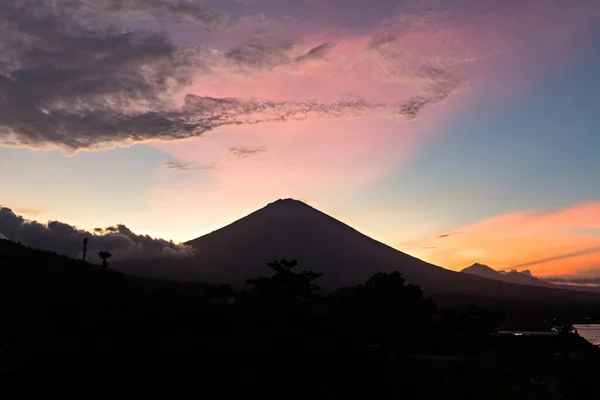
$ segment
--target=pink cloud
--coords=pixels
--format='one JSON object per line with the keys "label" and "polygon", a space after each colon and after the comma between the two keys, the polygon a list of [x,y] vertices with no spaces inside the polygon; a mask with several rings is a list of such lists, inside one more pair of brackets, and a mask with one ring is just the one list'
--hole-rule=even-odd
{"label": "pink cloud", "polygon": [[[224,215],[239,215],[278,197],[303,197],[315,201],[352,194],[382,180],[423,147],[441,128],[450,115],[459,113],[475,95],[497,101],[529,89],[537,77],[567,60],[576,46],[576,25],[596,18],[599,6],[564,7],[571,2],[562,1],[486,2],[470,0],[458,3],[451,9],[435,9],[416,16],[410,24],[399,18],[393,18],[370,33],[338,32],[325,28],[307,33],[297,28],[290,29],[294,46],[275,53],[277,63],[268,58],[263,66],[242,66],[227,59],[222,52],[214,50],[210,73],[198,77],[189,92],[200,96],[268,99],[272,101],[298,101],[317,100],[321,105],[334,102],[349,95],[358,95],[372,102],[401,103],[417,96],[432,96],[454,79],[464,79],[468,86],[459,85],[443,94],[441,104],[423,108],[415,122],[396,122],[388,110],[361,118],[348,117],[263,124],[220,128],[202,138],[176,142],[152,142],[154,146],[176,158],[201,165],[215,166],[215,170],[203,171],[203,183],[191,182],[170,175],[160,176],[156,189],[160,199],[157,208],[191,210],[190,199],[201,204],[204,210],[223,211]],[[521,249],[522,258],[531,259],[546,254],[543,249],[549,244],[562,251],[571,251],[578,245],[570,232],[553,232],[556,227],[545,227],[546,215],[538,221],[527,213],[504,216],[484,222],[507,227],[494,233],[499,237],[507,236],[505,245]],[[456,247],[427,252],[443,265],[458,268],[464,260],[479,259],[493,253],[501,267],[520,262],[510,253],[500,255],[501,250],[483,242],[468,242],[457,258],[452,258],[459,250],[460,239],[457,235],[445,242],[459,241]],[[259,147],[266,150],[241,161],[227,151],[234,146]],[[321,57],[298,63],[297,58],[325,42],[333,47]],[[521,233],[527,238],[531,229],[539,234],[531,251],[521,246],[515,228],[528,225]],[[420,69],[433,65],[447,75],[419,74]],[[278,27],[266,42],[266,46],[278,46],[272,39],[285,30]],[[233,44],[237,33],[234,28],[228,41]],[[271,25],[264,21],[259,25],[268,31]],[[591,211],[577,211],[589,216]],[[487,230],[479,226],[477,233]]]}
{"label": "pink cloud", "polygon": [[[348,194],[379,181],[409,158],[421,144],[421,138],[430,128],[424,123],[399,124],[392,120],[358,119],[326,120],[232,128],[207,137],[183,142],[157,143],[153,145],[181,160],[201,165],[214,165],[215,169],[207,172],[211,177],[211,187],[218,192],[217,197],[256,197],[270,201],[278,197],[324,197]],[[259,148],[263,150],[247,158],[240,159],[229,151],[234,147]],[[194,189],[196,195],[202,197],[203,188]]]}

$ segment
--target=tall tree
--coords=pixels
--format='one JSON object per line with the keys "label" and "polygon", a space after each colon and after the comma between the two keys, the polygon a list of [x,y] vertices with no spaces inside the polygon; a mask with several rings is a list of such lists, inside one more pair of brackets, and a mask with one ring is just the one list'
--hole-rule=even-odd
{"label": "tall tree", "polygon": [[102,261],[102,266],[105,268],[109,267],[108,266],[107,260],[112,257],[112,254],[109,252],[104,251],[100,251],[98,254]]}

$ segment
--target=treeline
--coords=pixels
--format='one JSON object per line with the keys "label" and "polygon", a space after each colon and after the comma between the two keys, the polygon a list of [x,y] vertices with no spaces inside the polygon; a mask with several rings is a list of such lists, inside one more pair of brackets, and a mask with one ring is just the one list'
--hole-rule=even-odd
{"label": "treeline", "polygon": [[279,260],[268,263],[263,277],[249,278],[247,290],[193,283],[161,282],[130,277],[82,262],[0,241],[0,348],[0,380],[14,385],[43,380],[63,383],[66,376],[71,385],[93,385],[116,388],[124,384],[142,387],[164,384],[190,387],[228,397],[235,394],[301,398],[395,395],[405,398],[425,398],[450,395],[468,398],[564,398],[595,394],[594,381],[598,359],[594,348],[570,334],[557,341],[515,341],[491,335],[503,315],[473,307],[458,312],[438,309],[433,299],[426,297],[418,286],[408,285],[399,273],[378,273],[360,286],[321,296],[317,283],[320,275],[301,268],[296,261]]}

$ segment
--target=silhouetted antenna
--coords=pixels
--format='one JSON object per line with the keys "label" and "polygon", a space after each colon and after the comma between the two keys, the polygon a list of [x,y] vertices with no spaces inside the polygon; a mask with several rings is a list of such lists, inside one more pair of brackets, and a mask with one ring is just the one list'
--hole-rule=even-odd
{"label": "silhouetted antenna", "polygon": [[83,240],[83,245],[82,254],[83,252],[82,258],[84,262],[86,262],[87,248],[88,239],[85,237]]}

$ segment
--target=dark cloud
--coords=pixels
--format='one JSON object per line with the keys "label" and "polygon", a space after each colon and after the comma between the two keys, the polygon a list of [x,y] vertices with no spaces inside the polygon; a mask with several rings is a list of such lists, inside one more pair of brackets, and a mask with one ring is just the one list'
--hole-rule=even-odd
{"label": "dark cloud", "polygon": [[399,13],[393,22],[373,34],[368,48],[375,51],[383,51],[386,47],[394,44],[404,35],[430,26],[445,15],[439,2],[427,0],[428,1],[405,1],[400,8]]}
{"label": "dark cloud", "polygon": [[333,44],[327,42],[306,50],[303,43],[297,41],[289,36],[288,28],[279,21],[270,20],[260,13],[260,18],[254,17],[246,21],[247,27],[244,27],[247,31],[244,41],[240,44],[223,53],[224,59],[239,68],[246,73],[248,69],[257,70],[269,70],[278,67],[288,67],[292,68],[299,63],[323,59],[334,48]]}
{"label": "dark cloud", "polygon": [[240,67],[250,67],[255,69],[270,68],[290,62],[290,54],[293,47],[292,43],[287,42],[271,44],[265,43],[257,39],[252,39],[247,42],[228,51],[224,54],[225,58],[235,63]]}
{"label": "dark cloud", "polygon": [[[105,143],[135,141],[168,135],[182,136],[187,128],[185,122],[168,120],[163,111],[170,106],[162,97],[169,91],[182,87],[191,81],[190,68],[199,67],[199,60],[194,51],[174,46],[165,35],[153,32],[124,30],[111,23],[111,17],[127,10],[126,14],[159,12],[158,3],[150,0],[107,1],[91,2],[81,0],[51,1],[24,1],[10,0],[0,5],[0,26],[4,26],[0,39],[0,140],[10,144],[36,146],[52,144],[75,150]],[[194,19],[205,18],[192,11],[190,3],[173,1],[159,11],[162,17],[178,17],[186,10]]]}
{"label": "dark cloud", "polygon": [[242,159],[251,157],[256,155],[267,150],[263,147],[254,147],[238,146],[236,147],[232,147],[229,149],[229,153],[238,159]]}
{"label": "dark cloud", "polygon": [[420,67],[415,76],[416,79],[422,81],[425,85],[426,90],[429,94],[429,100],[436,103],[444,100],[452,93],[464,85],[465,81],[448,68],[447,68],[431,64],[429,65],[425,65]]}
{"label": "dark cloud", "polygon": [[452,232],[447,234],[443,234],[439,236],[437,237],[439,238],[445,238],[455,235],[462,234],[462,232]]}
{"label": "dark cloud", "polygon": [[541,259],[521,264],[515,266],[512,268],[519,268],[537,265],[542,264],[549,262],[564,260],[578,257],[589,254],[600,253],[600,246],[594,247],[578,251]]}
{"label": "dark cloud", "polygon": [[118,260],[136,258],[148,258],[168,256],[188,256],[193,253],[188,246],[179,245],[163,239],[158,239],[145,235],[139,235],[134,233],[124,225],[117,225],[103,229],[98,227],[92,232],[87,232],[70,225],[56,221],[51,221],[45,224],[34,221],[29,221],[17,215],[10,208],[0,208],[0,235],[11,240],[23,243],[32,247],[50,250],[73,257],[81,257],[83,237],[88,237],[88,254],[93,255],[101,251],[110,251],[113,255],[113,259]]}
{"label": "dark cloud", "polygon": [[[86,4],[93,4],[92,8],[97,12],[101,10],[116,13],[120,15],[129,15],[149,17],[154,18],[166,18],[178,22],[191,22],[212,28],[218,27],[222,27],[227,24],[229,18],[227,14],[206,5],[200,0],[95,0]],[[76,3],[78,0],[71,0],[71,3]]]}
{"label": "dark cloud", "polygon": [[321,59],[327,56],[330,52],[334,45],[330,43],[324,43],[311,49],[306,53],[296,58],[296,62],[303,62],[311,60],[316,60]]}
{"label": "dark cloud", "polygon": [[268,100],[260,100],[256,99],[244,100],[236,98],[217,98],[188,95],[182,111],[170,115],[171,120],[184,120],[194,130],[207,130],[222,126],[230,125],[253,124],[272,122],[298,121],[306,119],[337,118],[353,116],[357,117],[379,113],[383,115],[394,115],[398,117],[407,117],[403,112],[403,104],[396,105],[384,103],[369,102],[361,98],[350,98],[332,103],[324,103],[316,101],[306,101],[302,102],[286,101],[279,102]]}
{"label": "dark cloud", "polygon": [[253,37],[245,43],[235,47],[224,53],[225,58],[239,67],[249,67],[253,69],[271,69],[280,66],[291,65],[295,63],[301,63],[313,60],[320,60],[327,56],[333,47],[332,43],[324,43],[309,50],[305,53],[298,56],[293,55],[295,44],[290,41],[283,41],[277,38],[261,39],[257,37]]}
{"label": "dark cloud", "polygon": [[49,10],[59,16],[77,16],[86,20],[97,22],[94,18],[98,15],[120,18],[147,18],[152,20],[159,19],[167,19],[177,22],[188,22],[211,28],[222,27],[226,25],[229,19],[228,14],[209,6],[202,0],[95,0],[91,1],[83,0],[7,0],[7,3],[12,3],[24,11],[29,9],[38,13],[45,13]]}
{"label": "dark cloud", "polygon": [[[336,118],[352,116],[379,115],[407,120],[416,118],[425,106],[442,101],[461,86],[462,81],[451,72],[441,67],[427,66],[419,70],[414,78],[425,84],[427,93],[396,104],[387,104],[351,99],[328,103],[314,101],[300,102],[282,102],[234,98],[217,98],[188,95],[183,106],[175,106],[172,99],[188,87],[199,73],[211,73],[211,65],[207,65],[207,55],[199,48],[174,45],[166,34],[141,30],[133,30],[127,26],[144,17],[196,23],[209,28],[223,25],[227,19],[226,15],[192,0],[62,0],[7,0],[0,3],[0,145],[34,147],[57,146],[71,150],[102,148],[117,145],[126,145],[147,140],[176,140],[200,135],[223,126],[321,118]],[[279,40],[276,35],[260,35],[224,54],[225,59],[257,69],[295,63],[289,51],[291,44]],[[322,59],[331,49],[331,44],[325,43],[308,51],[299,60]]]}
{"label": "dark cloud", "polygon": [[425,85],[424,94],[413,97],[400,104],[399,115],[406,119],[413,119],[417,118],[422,110],[428,105],[439,103],[444,101],[453,93],[462,89],[467,82],[449,69],[433,65],[426,65],[419,68],[416,74],[409,78]]}

